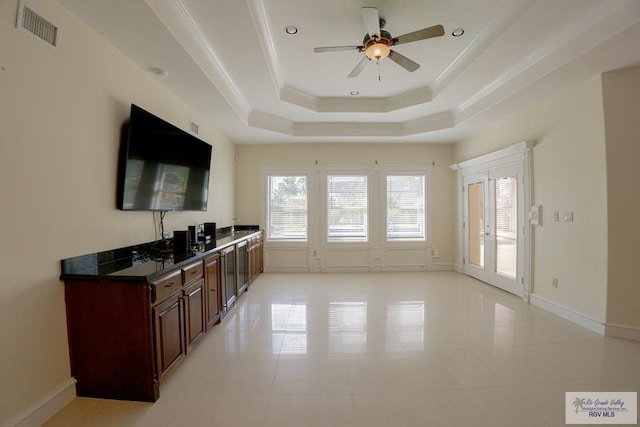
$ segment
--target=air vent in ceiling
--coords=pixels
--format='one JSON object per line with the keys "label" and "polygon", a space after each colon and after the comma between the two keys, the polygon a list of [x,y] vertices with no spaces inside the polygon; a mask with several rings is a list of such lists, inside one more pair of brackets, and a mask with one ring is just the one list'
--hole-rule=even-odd
{"label": "air vent in ceiling", "polygon": [[59,30],[58,26],[42,16],[21,0],[19,7],[17,23],[17,27],[30,34],[51,47],[58,49],[59,39]]}

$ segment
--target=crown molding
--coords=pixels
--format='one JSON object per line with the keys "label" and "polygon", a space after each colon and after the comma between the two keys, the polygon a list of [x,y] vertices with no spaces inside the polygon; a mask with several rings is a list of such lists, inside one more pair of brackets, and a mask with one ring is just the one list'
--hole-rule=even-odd
{"label": "crown molding", "polygon": [[234,81],[223,65],[213,48],[191,14],[186,5],[180,0],[144,0],[147,4],[194,61],[242,120],[247,123],[252,107],[243,95]]}
{"label": "crown molding", "polygon": [[[399,137],[416,135],[452,128],[467,121],[519,92],[637,23],[640,12],[637,1],[629,0],[603,2],[587,12],[581,19],[569,23],[563,31],[501,74],[453,105],[443,106],[436,103],[438,94],[444,91],[477,61],[487,49],[498,41],[505,41],[510,27],[539,3],[522,0],[509,1],[463,52],[429,85],[389,97],[317,97],[284,84],[273,36],[264,0],[246,0],[254,28],[259,36],[259,49],[263,54],[275,96],[274,101],[285,103],[318,113],[390,113],[412,108],[422,116],[404,121],[382,122],[375,118],[367,122],[335,122],[318,120],[305,122],[293,120],[284,113],[280,116],[256,109],[235,82],[197,22],[197,17],[190,11],[187,0],[144,0],[147,4],[222,96],[242,122],[248,127],[267,130],[285,135],[309,137]],[[435,108],[442,111],[433,114]]]}
{"label": "crown molding", "polygon": [[305,137],[402,137],[451,128],[454,124],[453,114],[449,111],[442,112],[404,123],[400,122],[380,122],[376,123],[368,122],[293,122],[265,112],[257,111],[252,111],[249,116],[248,126],[258,128],[292,136]]}
{"label": "crown molding", "polygon": [[320,113],[342,113],[346,112],[355,113],[387,113],[428,103],[432,101],[432,94],[429,87],[423,87],[391,97],[380,98],[368,97],[354,97],[350,98],[340,97],[316,97],[302,91],[289,87],[284,86],[280,92],[280,100],[292,104]]}
{"label": "crown molding", "polygon": [[566,29],[483,87],[467,99],[461,102],[455,110],[460,121],[464,121],[511,95],[523,89],[533,82],[540,79],[574,60],[608,39],[620,33],[638,22],[638,4],[631,1],[621,2],[603,2],[597,7],[593,9],[582,19],[569,24]]}

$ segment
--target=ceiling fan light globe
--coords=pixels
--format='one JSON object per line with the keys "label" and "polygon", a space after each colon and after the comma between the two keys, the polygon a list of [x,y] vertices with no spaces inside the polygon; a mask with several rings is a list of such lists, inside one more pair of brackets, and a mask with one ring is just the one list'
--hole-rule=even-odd
{"label": "ceiling fan light globe", "polygon": [[367,57],[373,60],[379,60],[384,58],[388,56],[390,52],[390,48],[388,44],[378,42],[368,45],[364,53],[368,56]]}

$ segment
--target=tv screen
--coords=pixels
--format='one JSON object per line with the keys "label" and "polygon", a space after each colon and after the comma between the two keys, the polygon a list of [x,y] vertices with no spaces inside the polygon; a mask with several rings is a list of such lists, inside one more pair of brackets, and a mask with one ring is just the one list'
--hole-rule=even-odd
{"label": "tv screen", "polygon": [[177,211],[184,210],[207,211],[210,166],[212,149],[211,145],[184,131],[137,106],[132,103],[128,127],[122,136],[118,177],[118,186],[117,203],[119,209],[126,210]]}

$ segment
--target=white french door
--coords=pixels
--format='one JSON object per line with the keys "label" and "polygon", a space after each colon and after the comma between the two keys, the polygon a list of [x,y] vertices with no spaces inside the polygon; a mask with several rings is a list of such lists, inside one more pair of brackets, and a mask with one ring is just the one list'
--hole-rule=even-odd
{"label": "white french door", "polygon": [[463,189],[464,217],[463,222],[464,244],[464,272],[469,275],[519,296],[523,298],[524,292],[523,280],[524,234],[524,201],[522,181],[523,169],[521,165],[512,165],[508,166],[495,167],[463,176]]}

